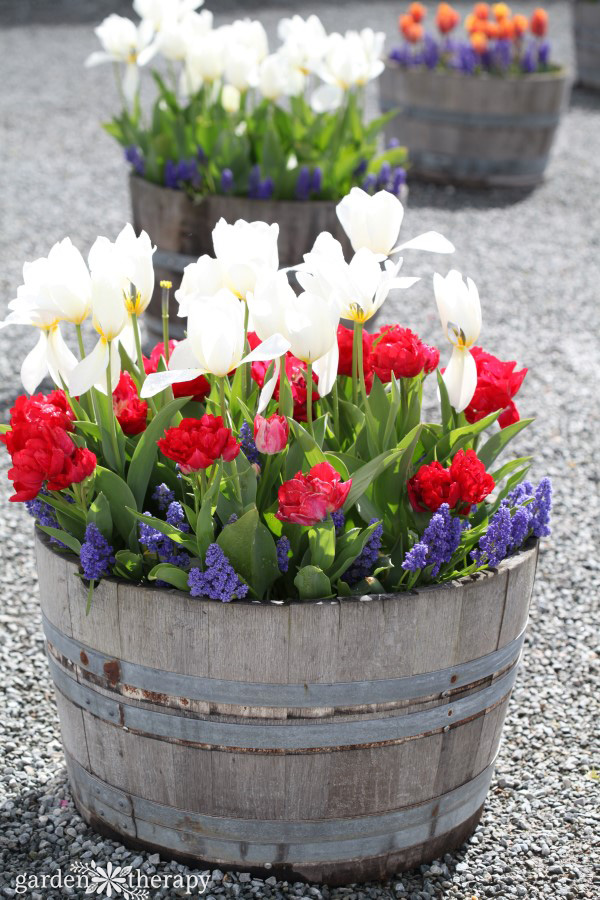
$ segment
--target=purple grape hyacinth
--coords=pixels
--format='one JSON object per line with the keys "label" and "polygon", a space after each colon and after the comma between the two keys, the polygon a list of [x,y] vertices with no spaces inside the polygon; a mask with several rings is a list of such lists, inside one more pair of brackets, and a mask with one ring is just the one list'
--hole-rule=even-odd
{"label": "purple grape hyacinth", "polygon": [[256,464],[260,465],[261,458],[255,442],[251,425],[245,421],[240,428],[239,435],[239,439],[243,453],[251,464]]}
{"label": "purple grape hyacinth", "polygon": [[193,567],[189,573],[188,580],[191,596],[196,597],[203,597],[224,602],[230,602],[235,599],[242,599],[248,594],[248,586],[240,580],[220,546],[213,542],[207,549],[205,560],[205,571]]}
{"label": "purple grape hyacinth", "polygon": [[[378,560],[382,542],[383,530],[383,526],[379,523],[372,533],[360,554],[342,576],[342,580],[351,585],[358,583],[368,576],[372,574]],[[369,524],[373,524],[378,520],[373,518]]]}
{"label": "purple grape hyacinth", "polygon": [[471,551],[470,556],[479,566],[487,565],[494,568],[507,556],[512,540],[512,519],[509,508],[501,505],[489,522],[488,528],[484,535],[479,539],[478,547]]}
{"label": "purple grape hyacinth", "polygon": [[154,500],[161,511],[165,511],[175,499],[175,493],[164,483],[160,483],[155,489],[152,495],[152,499]]}
{"label": "purple grape hyacinth", "polygon": [[449,504],[443,503],[432,517],[420,540],[408,551],[402,564],[402,568],[408,571],[414,572],[427,566],[432,566],[431,574],[434,578],[439,572],[442,566],[449,562],[460,543],[462,532],[469,527],[468,523],[461,522],[459,518],[452,517],[450,513]]}
{"label": "purple grape hyacinth", "polygon": [[[149,552],[157,554],[161,562],[169,563],[183,569],[188,568],[190,561],[189,554],[180,548],[180,546],[169,537],[149,524],[139,523],[139,541]],[[189,533],[190,529],[185,519],[185,515],[182,505],[177,501],[172,501],[167,508],[166,522],[184,533]],[[146,511],[143,515],[150,516]]]}
{"label": "purple grape hyacinth", "polygon": [[285,574],[289,568],[289,559],[288,554],[290,550],[290,541],[286,536],[282,536],[276,543],[277,560],[280,571]]}
{"label": "purple grape hyacinth", "polygon": [[110,566],[115,563],[114,551],[95,523],[89,523],[86,528],[84,541],[80,551],[80,560],[84,578],[89,581],[99,581],[102,577],[110,575]]}

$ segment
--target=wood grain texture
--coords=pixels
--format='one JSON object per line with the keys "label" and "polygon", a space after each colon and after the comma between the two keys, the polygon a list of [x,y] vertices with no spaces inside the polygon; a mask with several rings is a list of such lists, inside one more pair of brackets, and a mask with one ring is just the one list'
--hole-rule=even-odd
{"label": "wood grain texture", "polygon": [[[536,543],[483,576],[403,595],[303,604],[219,604],[107,579],[97,588],[89,617],[85,615],[85,588],[76,576],[77,563],[38,541],[44,611],[49,621],[72,640],[52,656],[64,746],[70,757],[104,785],[99,795],[77,786],[74,795],[83,814],[98,829],[110,827],[125,838],[172,853],[219,862],[214,835],[203,836],[197,816],[216,816],[226,831],[226,821],[255,823],[258,830],[272,823],[323,824],[323,828],[365,817],[369,848],[383,840],[375,822],[382,816],[408,813],[423,804],[431,803],[432,819],[414,826],[415,845],[398,851],[391,835],[388,853],[365,851],[350,860],[312,863],[290,861],[290,843],[282,839],[271,846],[273,872],[341,881],[355,880],[367,872],[385,872],[445,853],[456,836],[473,827],[474,805],[438,821],[436,811],[455,792],[477,781],[493,762],[501,736],[510,685],[500,670],[481,668],[481,657],[510,659],[519,649],[498,655],[525,627],[537,558]],[[296,705],[242,707],[182,697],[176,702],[153,681],[150,690],[121,683],[128,664],[171,673],[235,685],[282,686],[352,686],[353,681],[389,684],[390,680],[473,664],[478,675],[453,687],[449,673],[435,693],[403,696],[399,701],[302,708],[304,693],[296,695]],[[391,741],[374,738],[376,722],[433,711],[437,714],[430,729],[400,731]],[[287,727],[342,728],[335,743],[286,744]],[[245,854],[262,859],[256,846],[225,837],[227,863],[244,867]],[[263,740],[247,747],[238,729],[259,728],[264,736],[275,726],[281,730],[281,745]],[[460,702],[477,698],[496,683],[499,687],[489,700],[460,715]],[[361,743],[354,746],[342,729],[360,725]],[[95,662],[78,654],[79,645],[104,655]],[[194,718],[197,738],[175,722]],[[203,736],[217,726],[228,734],[211,742]],[[158,718],[131,717],[140,711],[158,714]],[[242,739],[238,746],[224,743],[233,734]],[[116,669],[103,672],[104,656]],[[134,810],[136,804],[145,812],[139,821]],[[163,729],[173,716],[173,733]]]}
{"label": "wood grain texture", "polygon": [[561,114],[568,96],[569,83],[565,73],[538,74],[520,78],[476,76],[418,70],[406,70],[389,64],[378,81],[382,110],[399,109],[398,115],[387,125],[386,138],[397,137],[408,146],[412,173],[434,180],[480,185],[533,186],[542,179]]}
{"label": "wood grain texture", "polygon": [[575,30],[575,47],[577,64],[578,84],[584,87],[600,90],[600,6],[593,2],[575,2],[573,10]]}

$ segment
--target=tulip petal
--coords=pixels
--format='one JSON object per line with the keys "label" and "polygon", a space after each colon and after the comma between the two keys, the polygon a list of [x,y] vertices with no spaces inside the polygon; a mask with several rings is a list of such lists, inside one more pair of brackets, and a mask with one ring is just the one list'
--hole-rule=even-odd
{"label": "tulip petal", "polygon": [[35,393],[36,389],[48,372],[47,355],[47,336],[45,332],[41,332],[37,343],[23,361],[21,368],[21,379],[26,391],[30,394]]}
{"label": "tulip petal", "polygon": [[265,382],[260,394],[257,413],[260,415],[267,408],[268,404],[272,398],[274,391],[280,375],[281,363],[280,356],[275,359],[273,376],[266,382]]}
{"label": "tulip petal", "polygon": [[69,392],[76,397],[84,394],[97,383],[102,383],[106,378],[106,371],[108,363],[108,343],[102,337],[88,356],[79,362],[69,376]]}
{"label": "tulip petal", "polygon": [[258,361],[267,361],[283,356],[290,348],[290,342],[280,334],[274,334],[260,344],[240,361],[240,365],[247,362]]}
{"label": "tulip petal", "polygon": [[449,363],[443,375],[443,379],[447,389],[450,402],[457,412],[462,412],[469,404],[475,392],[477,384],[477,373],[475,360],[467,348],[454,347]]}
{"label": "tulip petal", "polygon": [[112,61],[112,57],[107,52],[101,51],[95,51],[89,55],[86,59],[84,63],[85,67],[93,67],[103,63]]}
{"label": "tulip petal", "polygon": [[318,390],[319,396],[324,397],[332,390],[338,371],[339,353],[339,348],[337,340],[332,346],[328,353],[316,361],[313,366],[313,370],[319,379],[318,386]]}
{"label": "tulip petal", "polygon": [[198,367],[198,361],[193,351],[190,341],[187,338],[177,343],[170,355],[169,364],[172,370],[191,369]]}
{"label": "tulip petal", "polygon": [[310,99],[310,104],[312,109],[315,113],[332,112],[340,107],[344,98],[344,91],[336,85],[330,84],[322,84],[314,90]]}
{"label": "tulip petal", "polygon": [[65,342],[58,326],[49,331],[47,345],[47,357],[48,369],[55,384],[61,388],[69,384],[69,378],[72,371],[74,370],[78,363],[76,358]]}
{"label": "tulip petal", "polygon": [[446,254],[455,252],[455,248],[453,244],[440,234],[434,231],[429,231],[412,239],[407,242],[397,246],[390,253],[390,255],[405,249],[409,249]]}
{"label": "tulip petal", "polygon": [[166,388],[174,384],[183,383],[193,380],[201,375],[206,374],[204,369],[195,368],[195,369],[174,370],[155,373],[148,375],[145,380],[140,392],[140,397],[145,398],[154,396]]}

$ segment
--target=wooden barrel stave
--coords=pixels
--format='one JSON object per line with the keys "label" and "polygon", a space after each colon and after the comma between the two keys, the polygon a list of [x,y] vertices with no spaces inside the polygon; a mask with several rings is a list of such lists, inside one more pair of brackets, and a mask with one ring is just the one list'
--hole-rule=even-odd
{"label": "wooden barrel stave", "polygon": [[387,127],[386,137],[397,137],[409,147],[412,172],[431,180],[453,181],[481,185],[533,186],[542,179],[566,97],[567,81],[565,75],[534,75],[519,79],[513,78],[475,77],[418,70],[408,71],[388,65],[380,80],[380,101],[383,110],[398,109],[399,113]]}
{"label": "wooden barrel stave", "polygon": [[600,7],[597,3],[584,0],[577,0],[574,5],[575,45],[577,63],[578,85],[598,90],[600,86]]}
{"label": "wooden barrel stave", "polygon": [[[269,866],[278,874],[339,883],[383,876],[448,851],[466,838],[478,820],[498,747],[521,644],[535,570],[536,546],[503,563],[498,572],[449,588],[434,588],[410,595],[320,604],[215,604],[170,591],[134,587],[108,579],[100,584],[90,616],[85,618],[85,592],[72,559],[54,553],[38,538],[37,547],[45,628],[73,794],[83,815],[91,824],[132,844],[153,847],[178,858],[256,870]],[[184,686],[209,699],[196,709],[190,696],[173,705],[170,690]],[[286,694],[278,706],[270,705],[279,686]],[[380,689],[384,692],[379,703],[363,703]],[[168,690],[156,691],[162,669]],[[218,704],[225,689],[229,700],[252,702]],[[360,684],[351,704],[352,682]],[[415,696],[406,696],[412,678]],[[321,717],[301,716],[303,708]],[[69,602],[57,597],[57,584]]]}

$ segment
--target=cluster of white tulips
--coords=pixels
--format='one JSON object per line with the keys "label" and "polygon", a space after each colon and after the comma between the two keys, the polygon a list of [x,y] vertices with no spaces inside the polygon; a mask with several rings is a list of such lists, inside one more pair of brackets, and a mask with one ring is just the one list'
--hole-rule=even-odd
{"label": "cluster of white tulips", "polygon": [[[272,377],[263,385],[259,412],[265,409],[274,391],[283,355],[289,350],[319,376],[318,389],[322,397],[331,391],[338,367],[337,327],[341,319],[366,324],[380,309],[392,289],[407,289],[419,279],[399,275],[403,260],[396,254],[409,249],[443,253],[453,253],[453,245],[439,233],[428,232],[404,243],[397,243],[404,212],[400,200],[384,190],[372,196],[355,187],[337,206],[338,215],[355,251],[350,263],[345,261],[341,245],[327,231],[318,236],[312,249],[291,272],[278,269],[278,226],[240,220],[231,225],[220,219],[213,232],[214,258],[206,255],[186,268],[181,286],[176,292],[180,316],[187,318],[186,337],[171,353],[168,370],[147,376],[140,394],[149,398],[173,384],[185,382],[200,375],[227,376],[243,363],[258,360],[274,362]],[[76,397],[93,388],[114,390],[120,376],[120,344],[132,358],[137,354],[139,372],[144,372],[138,320],[150,302],[154,286],[153,249],[147,233],[136,237],[131,225],[127,225],[114,242],[99,236],[89,254],[88,265],[67,237],[53,247],[47,257],[24,265],[24,282],[9,306],[11,311],[0,327],[15,324],[35,326],[41,333],[37,344],[24,361],[21,372],[24,389],[33,394],[46,374]],[[444,376],[452,406],[460,412],[468,405],[476,386],[475,364],[469,349],[479,337],[481,315],[478,293],[472,280],[465,284],[459,272],[451,271],[445,278],[436,274],[433,285],[443,327],[454,349]],[[91,315],[99,340],[86,356],[82,336],[82,323]],[[61,333],[62,322],[75,325],[79,342],[80,360],[68,348]],[[247,354],[247,331],[255,330],[262,343]],[[295,278],[302,289],[298,294],[289,282]]]}
{"label": "cluster of white tulips", "polygon": [[362,86],[379,75],[384,67],[382,60],[384,33],[369,29],[328,34],[317,16],[311,15],[306,20],[297,15],[280,20],[278,32],[282,44],[271,54],[265,29],[259,21],[246,19],[218,27],[213,27],[213,14],[207,10],[199,10],[205,0],[134,0],[133,7],[142,20],[138,23],[113,13],[95,29],[103,49],[90,55],[85,65],[92,66],[105,62],[116,62],[125,101],[132,104],[139,88],[139,69],[158,54],[164,58],[170,67],[179,66],[179,89],[183,96],[193,95],[206,85],[214,88],[214,94],[229,112],[237,112],[243,95],[251,88],[268,100],[301,95],[309,86],[311,104],[316,112],[336,109],[342,104],[346,90]]}

